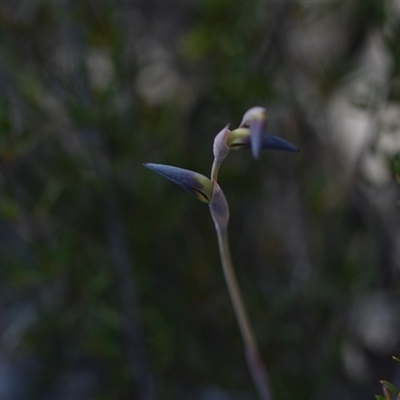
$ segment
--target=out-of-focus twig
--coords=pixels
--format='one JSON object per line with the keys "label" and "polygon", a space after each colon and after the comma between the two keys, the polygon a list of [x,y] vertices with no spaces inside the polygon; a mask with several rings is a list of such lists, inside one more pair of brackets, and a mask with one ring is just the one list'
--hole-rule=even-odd
{"label": "out-of-focus twig", "polygon": [[[122,307],[125,340],[128,360],[138,391],[138,400],[151,400],[155,399],[153,379],[150,370],[145,349],[145,343],[142,324],[140,319],[136,288],[132,271],[132,261],[122,223],[115,194],[113,190],[113,180],[101,130],[97,129],[83,129],[82,134],[84,141],[93,161],[96,174],[104,189],[100,194],[103,207],[103,213],[105,224],[105,231],[110,248],[117,281],[117,285]],[[64,19],[63,34],[68,50],[72,52],[72,70],[70,76],[71,85],[77,97],[83,108],[94,109],[92,97],[83,63],[85,46],[81,30],[73,22],[72,14],[74,10],[74,3],[69,1],[66,10],[67,15]]]}
{"label": "out-of-focus twig", "polygon": [[90,130],[85,136],[91,142],[89,146],[97,175],[105,188],[100,195],[103,207],[103,212],[105,224],[105,231],[110,248],[117,281],[117,286],[122,306],[124,327],[124,337],[126,345],[128,360],[138,388],[138,395],[140,400],[150,400],[155,399],[154,383],[147,359],[144,335],[139,310],[136,287],[131,270],[133,265],[125,235],[116,197],[113,190],[113,184],[108,159],[104,151],[100,134],[97,130]]}

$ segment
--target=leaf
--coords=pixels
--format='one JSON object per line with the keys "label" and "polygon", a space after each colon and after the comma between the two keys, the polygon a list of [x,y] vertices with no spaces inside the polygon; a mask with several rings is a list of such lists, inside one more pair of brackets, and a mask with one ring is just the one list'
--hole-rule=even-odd
{"label": "leaf", "polygon": [[18,218],[22,211],[21,207],[14,199],[6,197],[4,197],[4,196],[0,198],[0,215],[2,218],[12,220]]}

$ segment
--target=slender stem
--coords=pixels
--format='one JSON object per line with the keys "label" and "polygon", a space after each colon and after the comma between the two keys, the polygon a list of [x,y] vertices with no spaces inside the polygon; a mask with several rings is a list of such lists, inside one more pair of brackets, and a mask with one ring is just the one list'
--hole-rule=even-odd
{"label": "slender stem", "polygon": [[228,233],[226,228],[222,228],[217,224],[215,224],[218,240],[220,255],[224,274],[233,306],[239,326],[244,342],[247,362],[260,399],[265,400],[273,400],[273,397],[268,374],[264,364],[260,356],[256,340],[250,324],[239,287],[237,281],[232,262],[229,247]]}
{"label": "slender stem", "polygon": [[218,242],[222,265],[226,281],[231,299],[238,322],[241,333],[245,344],[255,348],[256,344],[249,320],[235,274],[229,249],[229,245],[228,234],[226,230],[217,229]]}
{"label": "slender stem", "polygon": [[212,165],[211,176],[211,181],[217,181],[219,169],[221,164],[217,162],[215,157]]}

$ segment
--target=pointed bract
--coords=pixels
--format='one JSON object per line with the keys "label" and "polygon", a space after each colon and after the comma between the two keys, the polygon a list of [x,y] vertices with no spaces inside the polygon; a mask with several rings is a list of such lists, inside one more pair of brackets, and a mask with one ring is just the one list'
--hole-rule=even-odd
{"label": "pointed bract", "polygon": [[149,163],[145,163],[144,166],[156,172],[180,186],[191,193],[198,199],[203,202],[209,204],[213,196],[213,185],[209,178],[199,173],[185,169],[168,165]]}
{"label": "pointed bract", "polygon": [[227,144],[227,139],[230,132],[228,128],[230,124],[227,124],[215,137],[213,147],[213,152],[216,163],[221,164],[228,154],[230,149],[229,148]]}
{"label": "pointed bract", "polygon": [[222,232],[226,232],[228,227],[229,217],[229,207],[225,195],[220,187],[217,182],[214,182],[214,186],[212,199],[209,205],[211,215],[213,219],[216,229]]}

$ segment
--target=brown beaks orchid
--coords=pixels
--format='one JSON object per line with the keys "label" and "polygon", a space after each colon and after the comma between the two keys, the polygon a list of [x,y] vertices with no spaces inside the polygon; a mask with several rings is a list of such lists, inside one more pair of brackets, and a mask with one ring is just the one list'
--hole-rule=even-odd
{"label": "brown beaks orchid", "polygon": [[267,123],[267,110],[262,107],[254,107],[246,112],[239,128],[232,131],[226,126],[215,136],[213,148],[214,160],[212,167],[210,179],[196,172],[168,165],[148,163],[143,165],[165,177],[188,191],[201,201],[208,204],[216,230],[222,266],[233,307],[244,342],[247,362],[260,398],[264,400],[273,400],[273,393],[271,388],[267,371],[260,356],[256,340],[244,304],[233,266],[230,253],[228,235],[229,209],[227,201],[223,192],[217,182],[219,168],[231,149],[251,149],[255,158],[259,157],[261,149],[274,149],[292,152],[299,152],[298,148],[285,140],[266,133]]}

